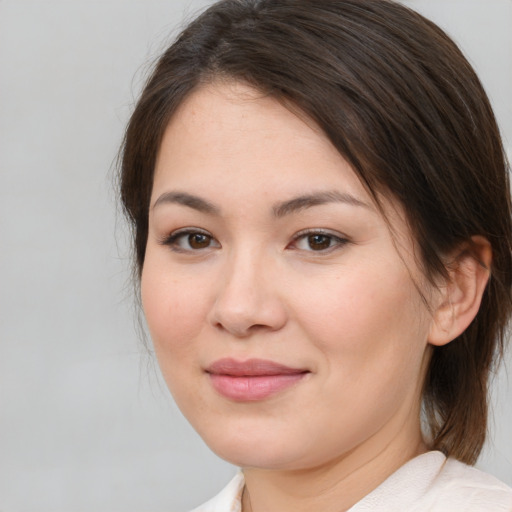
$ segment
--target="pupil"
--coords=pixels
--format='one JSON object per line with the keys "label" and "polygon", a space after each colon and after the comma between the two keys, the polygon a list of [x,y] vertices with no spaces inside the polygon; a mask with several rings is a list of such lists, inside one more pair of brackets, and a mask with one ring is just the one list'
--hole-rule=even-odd
{"label": "pupil", "polygon": [[197,249],[205,248],[208,247],[210,241],[208,236],[203,234],[198,233],[189,235],[189,244],[192,248]]}
{"label": "pupil", "polygon": [[330,247],[330,243],[331,241],[329,236],[323,235],[310,235],[308,238],[308,242],[310,247],[315,250],[320,250],[325,249]]}

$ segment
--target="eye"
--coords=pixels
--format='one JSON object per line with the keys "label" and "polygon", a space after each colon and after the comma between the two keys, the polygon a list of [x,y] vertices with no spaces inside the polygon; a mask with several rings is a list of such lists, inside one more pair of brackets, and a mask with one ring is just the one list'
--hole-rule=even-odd
{"label": "eye", "polygon": [[199,251],[211,248],[217,248],[221,245],[214,239],[212,235],[207,232],[201,230],[188,228],[173,232],[167,237],[160,242],[164,245],[170,246],[173,250],[181,252],[192,251]]}
{"label": "eye", "polygon": [[292,248],[305,251],[322,252],[322,251],[326,252],[337,247],[345,245],[349,242],[345,237],[328,232],[320,231],[312,231],[302,232],[297,235],[292,243]]}

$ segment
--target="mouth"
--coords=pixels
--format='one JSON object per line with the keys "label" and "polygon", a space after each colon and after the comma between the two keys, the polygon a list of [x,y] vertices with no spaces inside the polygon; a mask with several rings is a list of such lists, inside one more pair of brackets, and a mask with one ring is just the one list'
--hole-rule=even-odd
{"label": "mouth", "polygon": [[231,400],[238,401],[260,401],[281,392],[297,383],[310,373],[307,369],[289,367],[272,361],[259,359],[252,359],[244,361],[239,361],[228,358],[216,361],[205,370],[209,377],[213,387],[219,394]]}

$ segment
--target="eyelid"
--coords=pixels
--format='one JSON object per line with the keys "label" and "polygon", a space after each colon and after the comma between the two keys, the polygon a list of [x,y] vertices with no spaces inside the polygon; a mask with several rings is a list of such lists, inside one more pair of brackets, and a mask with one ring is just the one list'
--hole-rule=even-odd
{"label": "eyelid", "polygon": [[[322,228],[309,228],[297,232],[293,237],[291,242],[287,245],[286,249],[299,250],[306,252],[322,254],[329,253],[351,242],[349,238],[342,233]],[[176,252],[195,253],[199,253],[214,248],[221,248],[220,244],[210,232],[204,229],[196,227],[186,227],[177,229],[162,237],[158,240],[159,244],[167,246],[172,250]],[[327,248],[316,251],[312,249],[311,250],[301,249],[293,246],[301,239],[312,235],[320,235],[328,237],[334,241],[334,245]],[[192,234],[201,234],[209,237],[211,241],[211,245],[202,249],[186,248],[181,247],[176,243],[180,238]]]}
{"label": "eyelid", "polygon": [[[207,249],[220,247],[220,244],[210,232],[204,229],[195,227],[185,227],[173,231],[169,234],[162,237],[158,240],[158,243],[169,247],[176,252],[202,252]],[[178,246],[175,243],[179,238],[191,234],[202,234],[211,238],[215,245],[202,249],[186,249]]]}
{"label": "eyelid", "polygon": [[308,228],[300,231],[294,235],[291,243],[287,247],[287,248],[294,244],[301,239],[307,236],[314,235],[321,235],[329,237],[337,241],[336,244],[324,250],[315,251],[311,250],[304,252],[316,253],[320,255],[328,253],[333,251],[351,242],[350,238],[342,233],[322,228]]}

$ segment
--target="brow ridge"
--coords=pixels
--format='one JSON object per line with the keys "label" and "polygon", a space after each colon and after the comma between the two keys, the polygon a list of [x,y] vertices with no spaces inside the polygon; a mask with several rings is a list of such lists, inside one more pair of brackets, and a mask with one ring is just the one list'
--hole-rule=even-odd
{"label": "brow ridge", "polygon": [[[281,218],[287,215],[301,211],[308,208],[330,203],[341,203],[370,209],[370,206],[349,193],[344,193],[334,190],[329,191],[324,191],[301,195],[274,205],[272,209],[275,217]],[[178,191],[172,191],[161,194],[153,205],[153,209],[162,204],[179,204],[194,209],[203,213],[214,215],[220,215],[221,211],[218,206],[198,196],[186,192]]]}
{"label": "brow ridge", "polygon": [[360,207],[371,208],[368,204],[360,200],[354,196],[348,193],[344,193],[334,190],[330,191],[326,191],[309,194],[305,194],[278,204],[273,207],[274,215],[279,218],[311,207],[331,203],[342,203]]}
{"label": "brow ridge", "polygon": [[198,196],[184,192],[176,191],[170,191],[172,192],[167,192],[160,195],[153,205],[153,209],[162,204],[179,204],[207,214],[218,215],[220,214],[220,210],[217,206],[206,200]]}

